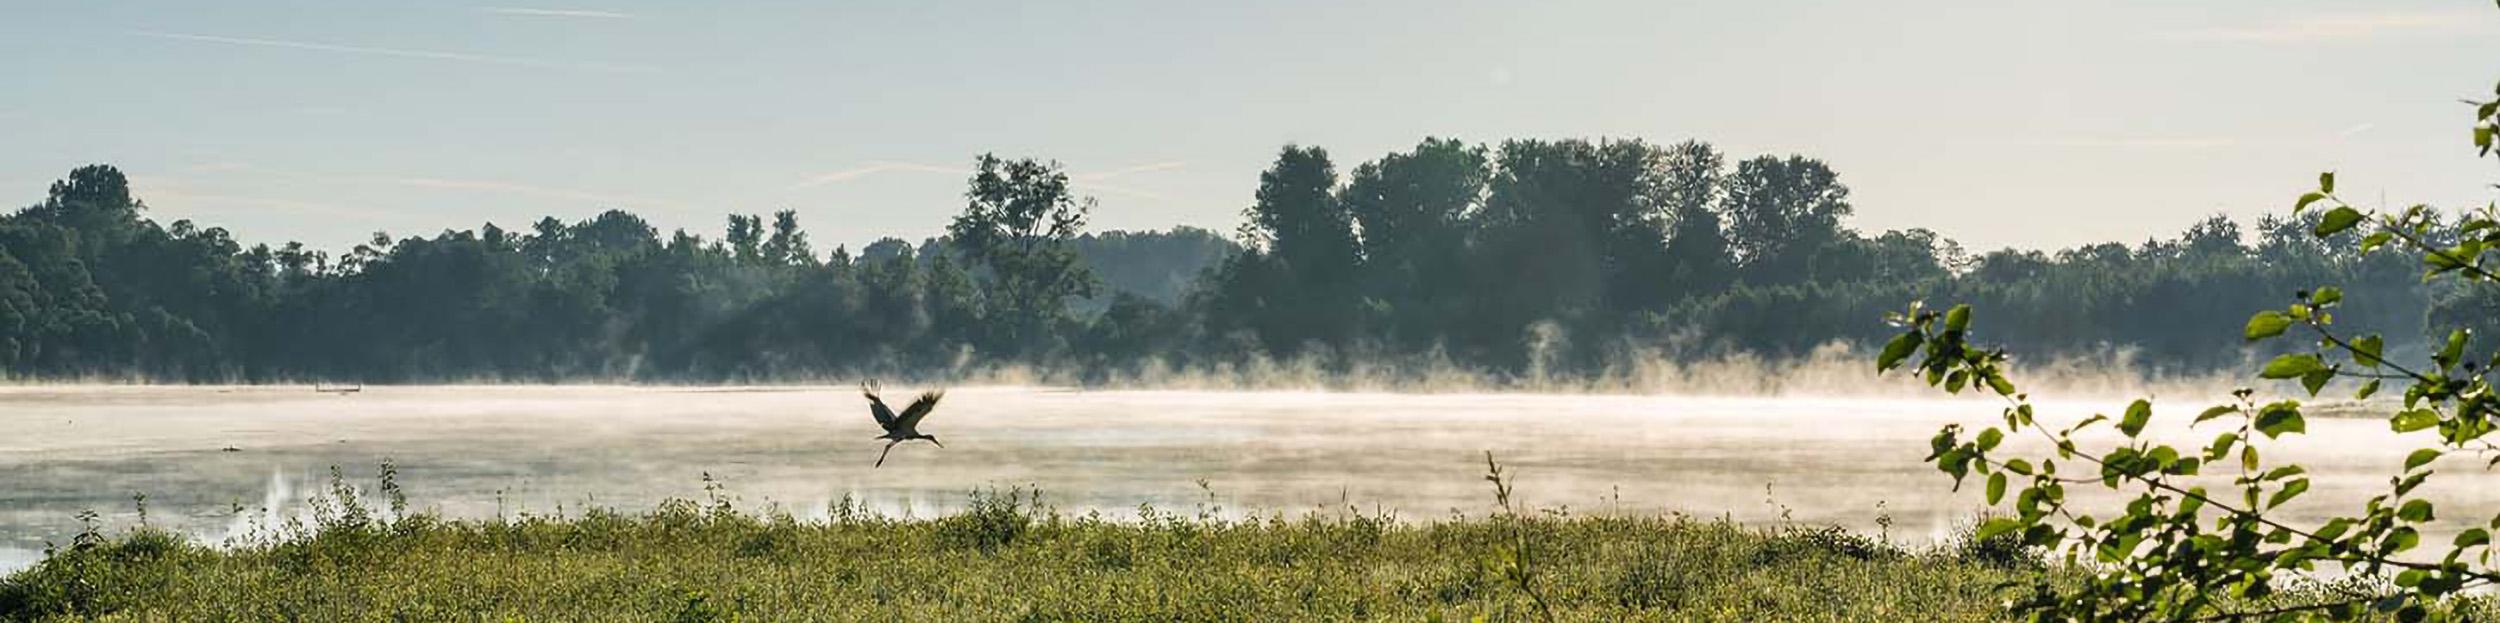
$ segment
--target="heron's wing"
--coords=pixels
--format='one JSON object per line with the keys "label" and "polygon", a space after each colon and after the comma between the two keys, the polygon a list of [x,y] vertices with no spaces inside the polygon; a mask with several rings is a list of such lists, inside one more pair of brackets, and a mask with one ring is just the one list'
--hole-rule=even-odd
{"label": "heron's wing", "polygon": [[863,394],[870,402],[870,410],[873,417],[881,427],[889,431],[894,429],[898,418],[894,413],[875,393],[863,390]]}
{"label": "heron's wing", "polygon": [[915,428],[919,422],[929,414],[944,394],[943,389],[924,393],[906,408],[897,421],[898,426],[908,429]]}

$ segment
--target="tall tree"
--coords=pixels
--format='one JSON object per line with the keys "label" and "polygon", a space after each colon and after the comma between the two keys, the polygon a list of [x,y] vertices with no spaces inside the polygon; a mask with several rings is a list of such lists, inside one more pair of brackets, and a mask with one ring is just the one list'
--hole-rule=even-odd
{"label": "tall tree", "polygon": [[1492,173],[1489,151],[1483,146],[1471,146],[1455,139],[1427,138],[1407,152],[1389,154],[1355,168],[1340,197],[1359,226],[1365,263],[1363,289],[1385,317],[1393,339],[1411,348],[1427,346],[1453,326],[1474,280],[1467,263],[1473,219],[1481,208]]}
{"label": "tall tree", "polygon": [[968,180],[967,207],[949,224],[949,234],[965,255],[989,268],[989,318],[996,321],[993,343],[1014,353],[1026,353],[1042,347],[1052,325],[1064,319],[1068,300],[1093,294],[1097,281],[1069,247],[1069,241],[1081,233],[1094,202],[1090,199],[1079,200],[1070,193],[1068,176],[1058,163],[1024,159],[1008,161],[989,153],[977,158],[975,170]]}
{"label": "tall tree", "polygon": [[1687,141],[1666,148],[1664,159],[1665,193],[1669,226],[1666,260],[1673,271],[1668,280],[1677,297],[1718,291],[1733,281],[1735,266],[1721,216],[1715,209],[1724,191],[1724,158],[1711,144]]}
{"label": "tall tree", "polygon": [[1794,155],[1783,158],[1766,155],[1741,162],[1727,185],[1721,212],[1728,218],[1730,242],[1748,279],[1760,283],[1793,283],[1812,280],[1815,256],[1842,238],[1841,221],[1852,212],[1847,190],[1830,168],[1818,160]]}

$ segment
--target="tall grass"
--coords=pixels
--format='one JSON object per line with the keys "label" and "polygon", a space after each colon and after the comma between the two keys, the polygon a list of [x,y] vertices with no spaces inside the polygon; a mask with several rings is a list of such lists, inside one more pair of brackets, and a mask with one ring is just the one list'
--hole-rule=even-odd
{"label": "tall grass", "polygon": [[[1141,507],[1137,519],[1062,514],[1033,489],[978,490],[960,513],[925,519],[888,517],[847,498],[831,503],[824,520],[801,520],[784,511],[744,509],[716,482],[702,500],[674,500],[637,514],[595,508],[574,514],[462,520],[409,511],[394,482],[379,488],[389,505],[376,509],[336,476],[303,525],[275,526],[211,547],[147,525],[109,536],[96,524],[35,566],[0,581],[0,621],[1282,621],[1325,620],[1477,621],[1979,621],[1995,617],[2004,582],[2023,584],[2060,574],[2017,549],[1977,543],[1913,549],[1835,528],[1757,527],[1677,516],[1583,515],[1508,507],[1487,517],[1418,522],[1350,510],[1230,518],[1206,504],[1186,513]],[[1509,488],[1496,463],[1487,463],[1502,490]]]}

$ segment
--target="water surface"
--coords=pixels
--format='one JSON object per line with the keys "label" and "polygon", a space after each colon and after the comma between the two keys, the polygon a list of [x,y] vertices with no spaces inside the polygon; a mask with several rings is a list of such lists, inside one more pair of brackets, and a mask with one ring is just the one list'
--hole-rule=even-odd
{"label": "water surface", "polygon": [[[1976,485],[1960,493],[1922,460],[1934,429],[1948,422],[1988,422],[2000,406],[1985,400],[1500,394],[1384,394],[955,388],[923,427],[948,445],[906,444],[880,469],[870,468],[883,444],[855,389],[845,387],[712,388],[472,386],[370,387],[351,395],[322,394],[305,387],[37,387],[0,388],[0,570],[30,565],[47,542],[63,543],[80,528],[74,515],[92,508],[116,529],[136,522],[134,494],[145,494],[151,521],[214,540],[259,521],[301,515],[305,497],[327,488],[332,465],[369,493],[380,462],[395,462],[412,505],[464,518],[575,511],[588,504],[637,511],[669,498],[703,498],[707,474],[744,505],[820,517],[829,502],[847,495],[888,513],[926,515],[958,508],[972,488],[1035,484],[1065,511],[1132,515],[1139,504],[1192,513],[1203,503],[1239,512],[1292,514],[1350,507],[1422,520],[1483,511],[1492,503],[1482,454],[1489,450],[1516,471],[1519,494],[1529,503],[1584,512],[1677,513],[1742,520],[1834,523],[1874,531],[1885,517],[1899,540],[1925,540],[1967,520],[1980,504]],[[2308,436],[2288,439],[2267,456],[2307,463],[2316,486],[2294,516],[2351,509],[2381,490],[2407,450],[2378,419],[2310,419]],[[2426,492],[2444,501],[2442,521],[2461,526],[2500,509],[2500,496],[2477,464],[2462,456]],[[2165,405],[2156,428],[2174,442],[2196,445],[2220,430],[2184,429],[2202,403]],[[2044,404],[2052,420],[2119,408],[2115,400]],[[913,388],[891,388],[888,398],[899,405]]]}

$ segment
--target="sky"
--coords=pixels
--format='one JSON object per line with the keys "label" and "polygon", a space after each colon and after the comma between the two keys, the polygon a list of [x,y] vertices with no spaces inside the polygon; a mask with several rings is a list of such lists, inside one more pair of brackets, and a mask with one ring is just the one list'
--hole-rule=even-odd
{"label": "sky", "polygon": [[2487,0],[2331,2],[2273,0],[2037,2],[1904,0],[1891,2],[1724,1],[824,2],[779,1],[483,2],[14,0],[0,16],[0,206],[35,204],[50,181],[79,165],[109,162],[128,173],[153,218],[225,226],[240,240],[342,249],[382,231],[401,236],[629,209],[661,227],[717,236],[728,214],[794,209],[820,247],[936,235],[962,206],[964,168],[980,152],[1062,161],[1082,193],[1097,198],[1094,229],[1235,228],[1264,167],[1286,143],[1325,146],[1343,169],[1425,139],[1602,138],[1713,142],[1732,156],[1803,154],[1828,161],[1850,187],[1860,230],[1927,227],[1976,249],[2047,248],[2172,236],[2203,216],[2278,214],[2324,170],[2337,170],[2342,193],[2366,204],[2472,206],[2492,200],[2500,166],[2471,154],[2466,97],[2488,97],[2500,74],[2500,13]]}

